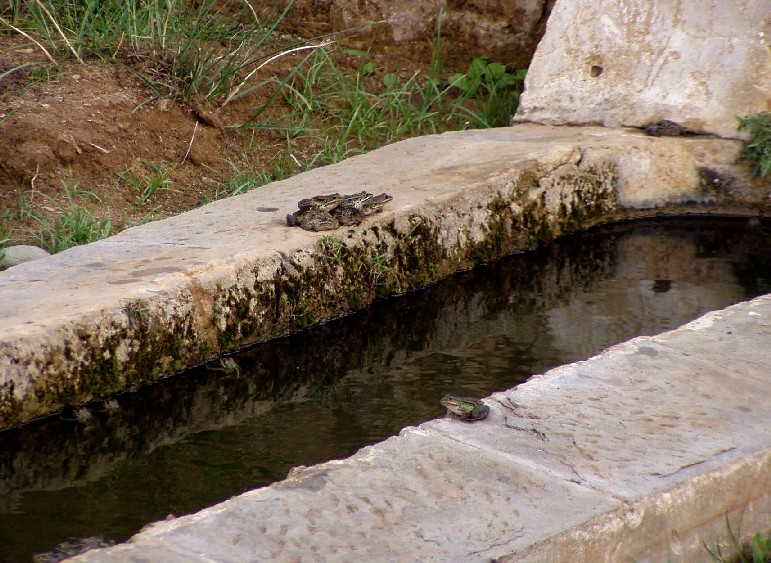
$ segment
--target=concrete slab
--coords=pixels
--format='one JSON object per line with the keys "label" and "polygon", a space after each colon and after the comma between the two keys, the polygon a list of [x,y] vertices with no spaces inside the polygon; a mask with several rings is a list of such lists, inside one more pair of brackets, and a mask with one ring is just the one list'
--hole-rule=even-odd
{"label": "concrete slab", "polygon": [[[0,272],[0,428],[156,379],[263,339],[295,331],[366,305],[380,295],[404,291],[510,252],[532,248],[555,237],[603,222],[664,213],[720,213],[766,215],[771,211],[771,185],[747,185],[747,168],[736,162],[742,143],[704,137],[685,139],[651,138],[633,130],[594,127],[564,128],[524,124],[513,128],[460,132],[408,140],[171,218],[130,229],[113,237]],[[363,189],[391,194],[394,199],[383,212],[366,220],[360,227],[319,234],[285,226],[285,218],[301,198],[337,191],[349,194]]]}
{"label": "concrete slab", "polygon": [[767,409],[768,363],[760,363],[771,334],[771,294],[708,315],[668,333],[629,341],[586,361],[563,366],[486,401],[492,411],[487,420],[470,424],[451,419],[431,421],[345,459],[305,469],[281,483],[245,494],[198,513],[152,525],[126,544],[83,554],[74,561],[303,561],[307,560],[448,561],[500,560],[505,561],[609,561],[712,560],[704,547],[719,545],[724,555],[731,551],[725,517],[745,535],[767,530],[771,498],[771,419]]}
{"label": "concrete slab", "polygon": [[137,542],[98,554],[90,555],[98,560],[138,561],[148,557],[163,561],[167,552],[196,560],[238,561],[293,560],[378,560],[383,561],[488,560],[491,548],[502,545],[522,547],[562,529],[565,523],[573,525],[619,506],[617,500],[515,463],[493,451],[474,448],[441,435],[429,428],[407,430],[404,435],[363,450],[344,462],[332,462],[304,470],[298,476],[275,486],[246,494],[192,516],[155,525],[144,533],[149,543]]}

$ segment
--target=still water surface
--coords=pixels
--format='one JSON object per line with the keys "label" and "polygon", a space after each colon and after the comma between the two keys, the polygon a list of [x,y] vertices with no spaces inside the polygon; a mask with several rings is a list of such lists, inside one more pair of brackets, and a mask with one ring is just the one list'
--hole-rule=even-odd
{"label": "still water surface", "polygon": [[45,551],[70,538],[98,536],[122,542],[148,522],[193,511],[283,478],[291,467],[345,457],[406,427],[444,414],[438,401],[444,393],[481,396],[512,387],[554,366],[586,358],[615,343],[671,329],[706,312],[771,291],[771,223],[751,227],[746,221],[706,220],[644,222],[611,227],[578,235],[534,252],[516,255],[457,276],[427,289],[376,303],[370,309],[297,335],[258,345],[233,357],[240,367],[240,374],[226,374],[216,363],[117,397],[121,409],[112,415],[92,404],[94,416],[86,424],[54,417],[0,433],[0,561],[29,561],[33,553]]}

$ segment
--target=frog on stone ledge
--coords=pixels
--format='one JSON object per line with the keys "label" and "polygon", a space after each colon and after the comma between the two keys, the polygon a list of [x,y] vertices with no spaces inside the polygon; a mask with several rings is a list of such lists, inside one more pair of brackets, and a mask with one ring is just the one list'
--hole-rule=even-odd
{"label": "frog on stone ledge", "polygon": [[325,195],[317,195],[307,199],[303,199],[298,202],[298,210],[286,216],[287,226],[297,226],[310,231],[320,231],[336,229],[342,226],[352,226],[360,224],[365,217],[382,211],[384,205],[392,200],[392,196],[385,193],[376,196],[366,191],[362,191],[355,194],[343,195],[336,193]]}

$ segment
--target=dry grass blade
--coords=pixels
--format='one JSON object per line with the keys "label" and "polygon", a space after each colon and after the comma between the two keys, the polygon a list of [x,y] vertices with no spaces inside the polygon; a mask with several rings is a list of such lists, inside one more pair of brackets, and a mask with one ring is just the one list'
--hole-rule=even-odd
{"label": "dry grass blade", "polygon": [[14,26],[1,17],[0,18],[0,22],[29,40],[36,44],[43,52],[52,64],[57,65],[57,62],[45,48],[44,46],[28,34],[22,30]]}
{"label": "dry grass blade", "polygon": [[82,60],[78,53],[68,39],[61,29],[56,20],[45,6],[40,0],[35,0],[35,2],[41,9],[46,15],[54,26],[59,34],[67,45],[75,57],[78,62],[82,64]]}
{"label": "dry grass blade", "polygon": [[269,58],[264,61],[254,69],[248,73],[246,77],[231,91],[221,105],[223,107],[232,100],[255,73],[271,62],[284,56],[300,51],[313,49],[326,48],[333,44],[335,42],[327,38],[318,44],[310,45],[306,45],[290,49],[277,54]]}

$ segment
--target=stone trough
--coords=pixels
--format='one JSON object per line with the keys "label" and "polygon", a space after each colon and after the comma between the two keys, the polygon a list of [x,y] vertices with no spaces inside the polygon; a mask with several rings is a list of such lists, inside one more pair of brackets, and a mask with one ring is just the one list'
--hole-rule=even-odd
{"label": "stone trough", "polygon": [[[742,142],[706,137],[679,139],[648,137],[635,129],[525,125],[489,131],[466,131],[409,140],[174,217],[134,228],[104,240],[0,272],[0,427],[5,427],[162,377],[258,341],[285,334],[363,307],[378,297],[423,286],[461,269],[548,242],[554,238],[601,223],[662,214],[714,213],[759,216],[769,213],[768,186],[747,184],[748,167],[738,160]],[[352,193],[362,190],[394,196],[384,210],[355,227],[319,233],[286,226],[285,217],[300,199],[331,192]]]}
{"label": "stone trough", "polygon": [[[765,0],[717,1],[696,7],[669,0],[651,3],[605,0],[592,5],[558,0],[529,71],[517,126],[489,131],[463,131],[405,141],[165,220],[134,228],[108,239],[0,272],[0,428],[144,383],[264,339],[282,335],[363,307],[378,297],[426,285],[452,273],[598,224],[661,215],[710,214],[765,218],[771,216],[771,184],[760,178],[748,182],[749,167],[739,159],[743,144],[735,139],[735,116],[770,110],[771,59],[768,49],[768,8]],[[200,512],[150,526],[125,544],[80,555],[79,561],[346,561],[367,559],[389,561],[613,561],[712,560],[704,546],[731,552],[730,533],[768,531],[771,506],[771,420],[768,406],[771,324],[771,297],[766,296],[710,314],[672,332],[624,343],[586,361],[557,368],[515,389],[486,398],[491,416],[472,425],[449,419],[428,422],[343,460],[302,469],[281,483],[247,493]],[[318,234],[286,226],[285,217],[300,199],[331,192],[353,192],[389,193],[394,201],[358,226]],[[701,135],[675,138],[645,136],[639,126],[662,119],[677,120]]]}

